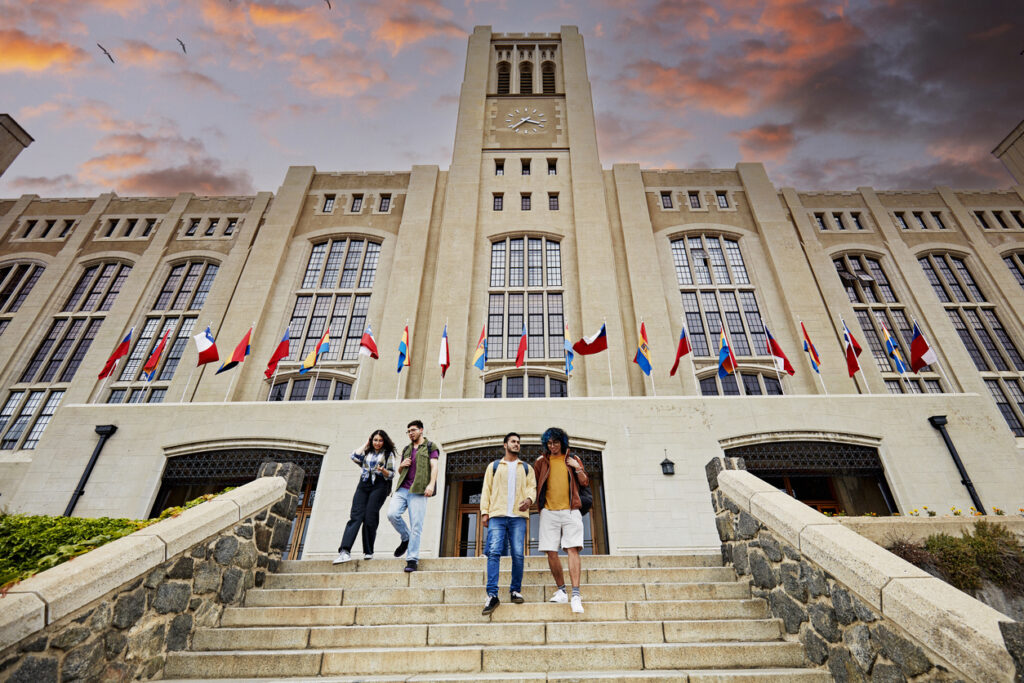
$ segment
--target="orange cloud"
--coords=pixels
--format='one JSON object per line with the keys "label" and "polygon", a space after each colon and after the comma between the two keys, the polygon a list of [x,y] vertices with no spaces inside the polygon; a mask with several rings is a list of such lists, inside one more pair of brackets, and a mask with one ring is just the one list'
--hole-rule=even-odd
{"label": "orange cloud", "polygon": [[396,55],[407,46],[434,37],[442,36],[455,37],[465,37],[467,31],[452,21],[428,18],[422,18],[411,14],[387,17],[373,33],[373,38],[390,46],[392,54]]}
{"label": "orange cloud", "polygon": [[778,162],[784,161],[797,142],[793,129],[792,124],[763,124],[752,128],[730,134],[739,140],[739,147],[744,160],[756,161],[763,159],[767,159]]}
{"label": "orange cloud", "polygon": [[0,72],[25,72],[36,73],[46,71],[66,72],[90,58],[84,50],[67,43],[47,41],[29,35],[17,29],[0,30]]}
{"label": "orange cloud", "polygon": [[248,7],[248,14],[254,26],[265,29],[279,29],[283,31],[277,35],[283,40],[286,36],[284,30],[297,32],[303,37],[313,41],[339,39],[342,37],[342,33],[334,23],[323,15],[323,11],[327,11],[326,7],[312,6],[302,8],[290,5],[268,5],[252,2]]}
{"label": "orange cloud", "polygon": [[100,178],[102,173],[113,173],[147,165],[151,160],[143,154],[133,153],[124,153],[120,154],[107,154],[93,158],[81,164],[80,168],[83,177],[91,180]]}
{"label": "orange cloud", "polygon": [[390,80],[386,71],[376,62],[364,59],[361,55],[353,51],[337,50],[327,55],[286,55],[281,58],[294,64],[289,81],[295,86],[303,89],[314,95],[346,98],[363,94],[373,86],[387,84]]}
{"label": "orange cloud", "polygon": [[651,60],[644,60],[627,65],[628,76],[619,79],[617,83],[628,91],[647,95],[657,106],[668,109],[676,109],[691,106],[708,109],[729,116],[741,116],[750,113],[754,103],[750,92],[742,82],[738,83],[715,77],[700,76],[697,72],[697,64],[692,64],[670,67]]}

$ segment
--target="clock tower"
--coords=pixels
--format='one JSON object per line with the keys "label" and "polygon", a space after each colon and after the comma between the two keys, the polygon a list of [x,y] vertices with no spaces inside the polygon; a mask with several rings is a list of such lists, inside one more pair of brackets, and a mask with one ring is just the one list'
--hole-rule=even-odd
{"label": "clock tower", "polygon": [[[469,40],[450,171],[438,178],[444,209],[425,247],[437,247],[433,281],[422,283],[434,295],[420,297],[431,309],[417,313],[428,318],[430,334],[447,324],[449,339],[462,348],[444,381],[460,383],[465,397],[483,396],[485,382],[526,373],[514,367],[515,349],[508,349],[526,322],[530,329],[529,377],[558,377],[565,381],[564,364],[554,339],[562,337],[567,324],[573,339],[598,331],[606,315],[618,317],[619,305],[617,292],[614,238],[607,210],[606,178],[598,156],[594,113],[582,39],[576,27],[564,25],[558,33],[493,33],[489,27],[476,27]],[[555,250],[560,254],[558,281],[545,276],[544,283],[496,281],[493,261],[505,240],[510,252],[530,240],[543,245],[545,264]],[[623,353],[611,354],[611,365],[578,363],[571,378],[572,396],[608,396],[613,386],[626,388],[626,366]],[[471,365],[475,345],[485,324],[491,341],[484,376]],[[609,346],[623,348],[623,320],[608,320]],[[436,395],[441,378],[428,371],[420,377],[422,396]],[[545,307],[542,315],[533,315],[534,301]],[[557,315],[552,312],[552,298],[559,300]],[[508,269],[515,267],[509,255]]]}

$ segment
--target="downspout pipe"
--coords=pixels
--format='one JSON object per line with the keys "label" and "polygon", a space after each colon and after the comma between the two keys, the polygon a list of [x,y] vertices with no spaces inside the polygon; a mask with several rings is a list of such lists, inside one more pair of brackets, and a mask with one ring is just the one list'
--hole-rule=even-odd
{"label": "downspout pipe", "polygon": [[977,511],[983,515],[987,514],[983,505],[972,482],[946,429],[947,417],[943,415],[938,416],[930,416],[928,420],[932,427],[939,431],[961,477],[961,482],[967,490]]}
{"label": "downspout pipe", "polygon": [[117,430],[117,425],[97,425],[94,430],[100,437],[72,496],[62,516],[68,517],[71,516],[79,499],[85,492],[85,485],[89,479],[100,454],[106,442]]}

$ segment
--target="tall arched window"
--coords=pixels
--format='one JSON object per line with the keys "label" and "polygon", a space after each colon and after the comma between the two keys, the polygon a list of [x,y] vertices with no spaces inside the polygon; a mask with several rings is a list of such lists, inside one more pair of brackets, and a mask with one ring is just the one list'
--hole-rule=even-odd
{"label": "tall arched window", "polygon": [[733,347],[734,354],[739,357],[762,357],[767,359],[766,340],[753,286],[751,282],[737,240],[705,234],[689,236],[672,241],[671,248],[689,336],[695,357],[717,357],[717,338],[720,328],[724,324]]}
{"label": "tall arched window", "polygon": [[847,254],[834,259],[834,264],[856,314],[858,322],[876,363],[883,376],[887,390],[891,393],[942,393],[942,388],[938,375],[931,371],[901,377],[885,348],[883,326],[889,331],[904,360],[909,363],[909,346],[913,335],[912,320],[899,300],[879,260],[871,256]]}
{"label": "tall arched window", "polygon": [[[217,264],[207,260],[195,260],[172,265],[156,298],[141,327],[136,326],[132,349],[111,387],[106,403],[160,403],[164,401],[168,387],[187,348],[189,339],[194,332],[199,314],[205,303],[219,268]],[[167,332],[167,342],[156,367],[152,381],[148,381],[142,374],[143,367],[163,337]]]}
{"label": "tall arched window", "polygon": [[507,62],[500,62],[497,66],[497,94],[501,95],[510,93],[510,87],[511,65]]}
{"label": "tall arched window", "polygon": [[556,90],[555,79],[555,64],[549,61],[543,63],[541,67],[542,75],[542,89],[544,94],[555,94]]}
{"label": "tall arched window", "polygon": [[46,268],[42,265],[26,262],[8,262],[0,266],[0,337],[3,333],[16,312],[17,312]]}
{"label": "tall arched window", "polygon": [[522,62],[519,67],[520,82],[519,83],[519,94],[533,94],[533,65],[528,62]]}
{"label": "tall arched window", "polygon": [[1024,383],[1022,379],[1024,360],[1017,345],[1006,331],[997,313],[995,305],[987,300],[962,258],[946,253],[933,253],[918,259],[936,295],[943,304],[948,316],[1008,425],[1016,436],[1024,436]]}
{"label": "tall arched window", "polygon": [[1004,261],[1020,287],[1024,290],[1024,254],[1018,252],[1004,256]]}
{"label": "tall arched window", "polygon": [[491,257],[488,317],[488,355],[490,359],[515,358],[525,319],[527,327],[528,343],[527,357],[531,359],[562,358],[564,349],[564,329],[560,243],[549,237],[509,237],[492,243]]}

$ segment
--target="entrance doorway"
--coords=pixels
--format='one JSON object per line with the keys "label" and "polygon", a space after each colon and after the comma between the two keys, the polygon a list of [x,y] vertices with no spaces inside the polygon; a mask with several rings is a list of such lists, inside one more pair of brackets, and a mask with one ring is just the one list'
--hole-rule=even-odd
{"label": "entrance doorway", "polygon": [[[442,525],[441,556],[475,557],[484,554],[487,529],[483,527],[479,512],[480,497],[485,469],[495,460],[504,456],[500,445],[450,453],[446,456],[445,514]],[[607,537],[604,515],[601,452],[571,447],[570,452],[580,457],[583,461],[594,497],[594,506],[583,519],[584,531],[584,547],[581,554],[607,554]],[[539,510],[534,504],[527,525],[527,555],[538,555]],[[531,465],[537,456],[521,453],[521,459]]]}
{"label": "entrance doorway", "polygon": [[748,471],[820,512],[831,514],[861,515],[871,513],[885,516],[897,511],[876,448],[856,444],[816,441],[787,441],[755,444],[726,449],[727,457],[743,457]]}
{"label": "entrance doorway", "polygon": [[230,449],[205,451],[168,458],[161,483],[150,517],[157,517],[165,508],[177,506],[202,495],[221,492],[224,488],[241,486],[255,479],[261,463],[268,460],[281,463],[292,462],[304,470],[305,475],[288,543],[283,554],[284,559],[300,559],[318,480],[322,456],[308,453],[262,448]]}

